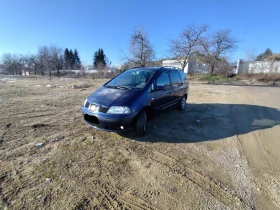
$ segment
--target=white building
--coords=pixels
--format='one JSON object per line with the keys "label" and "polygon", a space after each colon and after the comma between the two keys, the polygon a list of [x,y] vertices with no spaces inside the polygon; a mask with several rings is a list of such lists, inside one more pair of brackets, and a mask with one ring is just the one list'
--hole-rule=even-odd
{"label": "white building", "polygon": [[[182,64],[180,63],[176,60],[165,60],[163,61],[162,62],[162,66],[167,66],[174,67],[182,69]],[[184,72],[187,73],[187,69],[188,67],[187,65],[184,69]]]}
{"label": "white building", "polygon": [[242,61],[244,60],[239,59],[237,63],[236,74],[249,73],[270,73],[268,72],[280,73],[280,62],[274,62],[273,66],[271,62],[272,61],[262,61],[246,62]]}
{"label": "white building", "polygon": [[[204,64],[200,64],[195,62],[196,61],[189,61],[185,67],[184,69],[184,73],[208,73],[208,65]],[[162,61],[162,66],[169,66],[178,68],[182,69],[182,65],[183,61],[181,63],[177,60],[166,60]]]}

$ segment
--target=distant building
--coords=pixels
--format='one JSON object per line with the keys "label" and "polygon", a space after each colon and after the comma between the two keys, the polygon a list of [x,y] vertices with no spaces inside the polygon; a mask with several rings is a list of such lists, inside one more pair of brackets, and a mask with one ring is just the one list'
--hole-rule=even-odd
{"label": "distant building", "polygon": [[[181,63],[176,60],[163,60],[162,62],[162,66],[167,66],[174,67],[182,69],[182,67]],[[187,65],[184,70],[185,73],[185,69],[187,72]]]}
{"label": "distant building", "polygon": [[93,70],[94,69],[93,65],[87,65],[82,67],[84,68],[82,69],[87,70]]}
{"label": "distant building", "polygon": [[108,67],[108,72],[113,72],[117,71],[117,68],[115,67],[110,67],[109,69]]}
{"label": "distant building", "polygon": [[30,74],[28,70],[23,69],[21,73],[22,73],[22,76],[29,76]]}
{"label": "distant building", "polygon": [[[207,64],[203,64],[197,63],[194,61],[189,61],[187,65],[185,66],[184,71],[184,72],[189,74],[192,73],[208,73],[208,71],[209,69]],[[166,60],[162,61],[162,66],[169,66],[178,68],[182,69],[182,64],[176,60]]]}

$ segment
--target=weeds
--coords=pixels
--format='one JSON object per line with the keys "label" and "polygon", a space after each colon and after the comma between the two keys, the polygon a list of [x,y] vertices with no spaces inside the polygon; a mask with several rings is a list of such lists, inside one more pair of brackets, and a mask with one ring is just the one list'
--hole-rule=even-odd
{"label": "weeds", "polygon": [[191,80],[195,80],[211,82],[220,83],[237,83],[241,81],[246,81],[247,79],[249,83],[250,81],[250,84],[259,82],[263,83],[274,84],[274,85],[280,83],[280,74],[278,73],[270,73],[266,74],[263,73],[259,74],[246,74],[230,75],[232,76],[226,78],[222,75],[218,74],[214,75],[207,74],[201,75],[189,75],[189,77]]}
{"label": "weeds", "polygon": [[201,75],[203,76],[199,79],[201,80],[211,82],[224,82],[228,81],[228,79],[221,75],[217,75],[219,74],[215,75],[205,74],[206,75]]}

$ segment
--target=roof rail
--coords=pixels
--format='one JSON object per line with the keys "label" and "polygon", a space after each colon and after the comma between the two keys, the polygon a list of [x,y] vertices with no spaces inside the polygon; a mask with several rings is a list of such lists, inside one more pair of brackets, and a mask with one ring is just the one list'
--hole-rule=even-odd
{"label": "roof rail", "polygon": [[139,65],[141,66],[136,66],[129,69],[140,68],[145,68],[145,66],[143,66]]}
{"label": "roof rail", "polygon": [[171,68],[175,69],[182,70],[181,68],[172,66],[163,66],[160,68]]}

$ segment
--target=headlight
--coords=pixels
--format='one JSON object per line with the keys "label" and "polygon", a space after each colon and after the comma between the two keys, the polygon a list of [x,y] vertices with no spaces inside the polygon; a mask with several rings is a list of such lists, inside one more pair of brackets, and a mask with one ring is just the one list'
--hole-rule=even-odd
{"label": "headlight", "polygon": [[124,106],[111,106],[107,112],[107,113],[114,114],[126,114],[130,113],[130,109],[128,107]]}
{"label": "headlight", "polygon": [[89,106],[89,110],[92,112],[97,112],[98,108],[99,108],[98,105],[94,104],[90,104]]}

